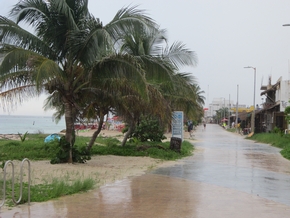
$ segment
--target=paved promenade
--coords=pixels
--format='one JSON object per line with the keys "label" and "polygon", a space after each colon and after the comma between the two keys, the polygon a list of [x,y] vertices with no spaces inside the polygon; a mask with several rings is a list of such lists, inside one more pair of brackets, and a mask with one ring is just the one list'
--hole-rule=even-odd
{"label": "paved promenade", "polygon": [[193,142],[196,149],[193,156],[179,161],[175,166],[157,169],[147,174],[122,181],[101,188],[97,191],[65,197],[55,201],[34,204],[29,207],[25,206],[11,211],[0,213],[0,217],[86,217],[96,217],[125,218],[132,217],[149,218],[235,218],[290,218],[290,162],[281,156],[278,149],[265,144],[255,142],[245,139],[241,135],[227,132],[219,126],[214,124],[208,124],[205,131],[201,127],[197,129]]}

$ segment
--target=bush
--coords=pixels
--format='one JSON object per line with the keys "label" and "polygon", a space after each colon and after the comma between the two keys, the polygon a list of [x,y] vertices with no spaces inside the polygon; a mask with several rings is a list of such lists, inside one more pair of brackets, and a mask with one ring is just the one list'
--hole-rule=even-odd
{"label": "bush", "polygon": [[[47,146],[46,149],[54,149],[56,153],[56,155],[55,157],[51,159],[50,163],[52,164],[65,163],[68,161],[69,157],[70,143],[69,143],[66,141],[64,136],[60,139],[59,143],[55,143],[55,141],[51,143],[47,143],[46,146]],[[91,157],[89,151],[86,150],[86,146],[78,147],[77,145],[74,145],[73,149],[72,147],[72,156],[73,162],[81,163],[85,163],[86,161],[91,159]]]}
{"label": "bush", "polygon": [[153,119],[149,117],[143,117],[142,116],[141,121],[137,127],[136,128],[131,137],[134,138],[138,139],[139,141],[143,142],[147,141],[160,142],[164,139],[166,139],[166,137],[164,135],[164,127],[161,125],[160,124],[158,120],[153,118]]}
{"label": "bush", "polygon": [[284,134],[284,132],[282,132],[282,130],[275,126],[273,130],[272,129],[272,133],[275,133],[280,135],[281,136],[285,135]]}

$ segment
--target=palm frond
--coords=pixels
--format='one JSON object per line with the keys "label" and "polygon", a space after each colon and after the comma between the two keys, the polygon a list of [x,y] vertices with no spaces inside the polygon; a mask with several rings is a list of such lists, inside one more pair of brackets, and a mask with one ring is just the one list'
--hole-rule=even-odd
{"label": "palm frond", "polygon": [[107,32],[103,29],[101,25],[95,22],[95,26],[89,28],[92,28],[90,29],[71,31],[68,35],[67,44],[72,55],[76,57],[76,59],[80,60],[85,68],[91,67],[93,63],[96,59],[100,59],[104,56],[111,53],[110,49],[112,46],[111,42],[110,37]]}
{"label": "palm frond", "polygon": [[27,0],[23,1],[19,1],[13,8],[10,12],[10,16],[14,19],[16,23],[18,23],[22,21],[32,26],[37,27],[43,22],[44,22],[46,15],[49,10],[48,5],[45,1],[41,0]]}
{"label": "palm frond", "polygon": [[140,64],[140,60],[138,58],[128,55],[117,54],[108,56],[100,60],[95,63],[92,71],[93,73],[93,77],[98,80],[99,84],[103,84],[101,87],[105,84],[110,85],[107,81],[115,78],[118,79],[122,79],[126,80],[128,84],[129,84],[137,90],[138,90],[139,94],[145,98],[147,98],[146,80],[145,77],[144,72]]}
{"label": "palm frond", "polygon": [[5,55],[0,66],[0,76],[8,75],[12,72],[25,70],[30,72],[30,78],[36,85],[37,89],[40,89],[40,86],[45,83],[52,78],[56,76],[60,78],[61,76],[61,70],[57,64],[54,61],[39,55],[39,54],[26,50],[12,46],[7,46],[1,51],[5,51]]}
{"label": "palm frond", "polygon": [[171,64],[165,60],[159,57],[154,57],[147,55],[141,57],[143,63],[143,67],[146,73],[145,76],[146,76],[146,80],[150,83],[157,83],[161,84],[163,83],[167,83],[169,84],[174,82],[172,78],[174,74],[175,70]]}
{"label": "palm frond", "polygon": [[196,66],[197,62],[197,58],[196,53],[187,49],[186,49],[184,44],[180,42],[174,42],[170,47],[166,49],[163,56],[166,58],[167,58],[173,63],[176,68],[178,68],[181,66]]}
{"label": "palm frond", "polygon": [[24,85],[26,86],[21,86],[5,91],[0,92],[1,106],[2,107],[4,111],[12,111],[17,108],[17,106],[22,104],[23,102],[28,100],[32,98],[33,97],[39,96],[40,92],[36,90],[35,86],[31,85]]}
{"label": "palm frond", "polygon": [[18,87],[25,86],[34,86],[34,84],[32,80],[31,79],[31,73],[28,71],[18,71],[16,72],[12,72],[8,74],[4,75],[0,77],[0,87],[2,92],[7,90],[14,89]]}
{"label": "palm frond", "polygon": [[150,29],[158,29],[158,25],[156,23],[153,19],[146,15],[145,10],[143,10],[137,9],[137,6],[128,7],[130,6],[122,8],[118,11],[112,21],[109,22],[104,28],[109,32],[111,36],[115,41],[119,40],[121,35],[123,35],[128,31],[133,28],[140,28],[140,25],[143,29],[143,31],[150,31]]}
{"label": "palm frond", "polygon": [[0,16],[0,40],[3,46],[2,47],[6,45],[14,46],[33,51],[43,55],[49,56],[50,57],[55,59],[54,54],[49,45],[48,45],[42,40],[36,36],[22,28],[18,25],[12,21],[2,16]]}
{"label": "palm frond", "polygon": [[29,58],[39,54],[34,53],[34,52],[17,47],[13,46],[6,45],[0,49],[0,53],[4,55],[0,67],[0,75],[4,75],[10,72],[11,70],[16,71],[21,70],[25,68],[27,68],[27,62]]}

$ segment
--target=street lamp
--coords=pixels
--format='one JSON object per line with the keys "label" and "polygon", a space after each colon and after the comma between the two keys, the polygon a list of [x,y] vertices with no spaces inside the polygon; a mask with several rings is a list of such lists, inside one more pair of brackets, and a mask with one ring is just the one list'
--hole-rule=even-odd
{"label": "street lamp", "polygon": [[256,68],[251,66],[248,66],[243,68],[250,68],[254,69],[254,90],[253,105],[254,107],[251,118],[251,132],[254,133],[255,123],[255,97],[256,81]]}

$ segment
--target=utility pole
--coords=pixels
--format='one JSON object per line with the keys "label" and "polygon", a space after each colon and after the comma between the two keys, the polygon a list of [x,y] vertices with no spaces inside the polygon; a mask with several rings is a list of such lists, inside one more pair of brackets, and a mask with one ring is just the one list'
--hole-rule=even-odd
{"label": "utility pole", "polygon": [[236,118],[235,123],[236,131],[237,131],[238,117],[238,104],[239,90],[239,85],[237,85],[237,97],[236,110]]}
{"label": "utility pole", "polygon": [[229,103],[228,107],[229,105],[228,114],[229,112],[228,117],[228,126],[230,129],[230,123],[231,125],[230,120],[230,112],[231,108],[230,99],[230,93],[229,95]]}

